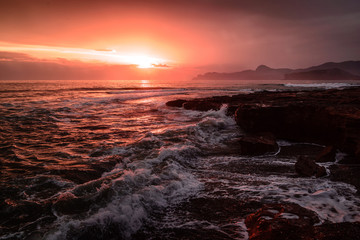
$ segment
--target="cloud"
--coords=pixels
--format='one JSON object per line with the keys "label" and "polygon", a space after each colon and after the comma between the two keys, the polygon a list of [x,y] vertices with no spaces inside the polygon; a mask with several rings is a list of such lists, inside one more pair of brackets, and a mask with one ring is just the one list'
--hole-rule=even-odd
{"label": "cloud", "polygon": [[[139,69],[137,64],[113,64],[97,62],[90,63],[78,61],[73,61],[61,58],[48,60],[35,58],[23,53],[1,51],[0,54],[0,80],[32,80],[36,79],[41,80],[58,80],[64,79],[68,80],[77,79],[91,80],[106,79],[111,79],[118,80],[125,79],[129,80],[134,79],[160,79],[169,78],[168,71],[173,71],[167,64],[153,64],[154,69],[150,71],[143,69]],[[164,69],[161,72],[160,69]]]}
{"label": "cloud", "polygon": [[32,61],[35,59],[30,56],[30,55],[22,53],[14,52],[10,52],[0,51],[0,61]]}
{"label": "cloud", "polygon": [[2,51],[0,54],[0,80],[25,80],[42,79],[46,80],[65,79],[108,79],[106,78],[116,79],[122,76],[132,79],[133,78],[137,78],[139,74],[135,71],[136,67],[132,65],[110,65],[98,63],[86,63],[78,61],[72,61],[65,59],[51,59],[51,60],[35,58],[23,53]]}
{"label": "cloud", "polygon": [[201,14],[203,12],[222,12],[228,13],[232,12],[243,13],[252,13],[273,16],[273,17],[298,18],[320,17],[327,16],[342,15],[352,13],[359,13],[360,9],[360,2],[357,0],[326,0],[306,1],[300,0],[276,0],[272,1],[266,0],[194,0],[190,1],[178,0],[165,1],[161,0],[105,0],[101,1],[95,0],[89,0],[85,1],[81,0],[66,1],[56,0],[51,1],[45,0],[35,0],[31,1],[25,0],[15,0],[5,1],[2,7],[6,8],[10,6],[16,9],[22,9],[21,6],[31,9],[37,8],[42,11],[41,9],[46,10],[56,9],[64,13],[71,11],[76,12],[86,12],[90,9],[95,10],[100,10],[112,8],[118,11],[122,9],[125,11],[137,9],[137,10],[146,9],[150,11],[157,9],[165,10],[172,12],[185,11],[189,13]]}
{"label": "cloud", "polygon": [[153,67],[158,68],[170,68],[170,66],[166,64],[152,64]]}

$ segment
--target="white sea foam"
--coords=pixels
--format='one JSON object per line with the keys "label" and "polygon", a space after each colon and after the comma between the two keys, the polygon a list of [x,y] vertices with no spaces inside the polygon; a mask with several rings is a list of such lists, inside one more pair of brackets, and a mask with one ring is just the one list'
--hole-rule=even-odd
{"label": "white sea foam", "polygon": [[[145,158],[143,161],[127,160],[127,169],[123,170],[115,169],[109,173],[103,176],[110,177],[118,172],[118,177],[111,180],[111,187],[116,193],[105,207],[101,207],[94,213],[89,212],[87,217],[81,220],[72,218],[65,216],[59,218],[57,222],[59,226],[58,230],[47,237],[49,239],[63,239],[67,234],[71,234],[72,229],[79,229],[94,226],[102,226],[105,230],[110,224],[115,224],[120,227],[119,231],[123,238],[128,238],[142,226],[154,209],[163,208],[170,204],[174,204],[191,195],[198,191],[201,186],[200,182],[189,172],[184,168],[183,163],[187,163],[193,161],[198,151],[195,147],[182,145],[167,147],[161,147],[155,158]],[[144,147],[146,143],[158,138],[150,134],[142,139],[136,147]]]}
{"label": "white sea foam", "polygon": [[281,218],[288,219],[299,219],[299,216],[291,213],[284,213],[286,212],[282,213],[278,216]]}
{"label": "white sea foam", "polygon": [[298,204],[301,206],[316,212],[322,221],[328,221],[337,223],[347,221],[351,222],[360,221],[360,216],[357,214],[360,210],[360,199],[355,195],[356,189],[351,185],[338,182],[331,182],[326,179],[298,178],[288,178],[276,176],[266,177],[254,176],[249,178],[255,181],[266,183],[261,185],[245,184],[233,188],[242,191],[237,195],[242,198],[248,198],[248,197],[262,201],[284,201]]}
{"label": "white sea foam", "polygon": [[200,118],[199,122],[189,128],[189,133],[196,137],[196,141],[203,144],[206,144],[206,146],[221,144],[224,140],[236,135],[237,134],[236,129],[237,129],[236,124],[233,118],[226,115],[227,106],[223,105],[220,110],[216,111],[212,110],[205,112],[186,111],[186,114],[191,116]]}
{"label": "white sea foam", "polygon": [[88,217],[82,220],[77,220],[64,216],[58,219],[59,229],[54,233],[48,236],[48,239],[63,239],[70,232],[72,228],[79,229],[84,227],[99,226],[105,229],[111,224],[115,224],[121,228],[119,231],[123,238],[129,238],[131,234],[137,231],[147,219],[152,210],[162,208],[175,203],[195,192],[200,187],[200,183],[190,174],[184,171],[182,167],[174,161],[165,165],[160,174],[156,174],[150,169],[125,170],[119,178],[112,180],[112,189],[118,192],[106,206],[99,209],[93,214],[89,213]]}
{"label": "white sea foam", "polygon": [[[121,147],[116,147],[110,152],[124,156],[121,162],[112,171],[103,174],[103,178],[111,179],[111,188],[116,193],[105,207],[101,207],[97,210],[93,209],[84,219],[75,219],[64,216],[58,219],[58,231],[48,236],[49,239],[61,239],[73,229],[94,225],[100,225],[105,228],[113,222],[122,227],[120,231],[123,237],[127,238],[141,227],[154,209],[162,208],[180,201],[197,192],[203,186],[192,174],[188,167],[192,168],[196,166],[197,158],[201,151],[198,147],[218,144],[233,134],[233,130],[236,126],[235,121],[230,117],[226,116],[226,105],[218,111],[198,112],[181,110],[189,119],[198,119],[193,123],[186,125],[181,124],[155,133],[150,132],[133,144]],[[182,132],[186,133],[183,141],[177,144],[165,145],[162,139],[171,136],[175,136]]]}

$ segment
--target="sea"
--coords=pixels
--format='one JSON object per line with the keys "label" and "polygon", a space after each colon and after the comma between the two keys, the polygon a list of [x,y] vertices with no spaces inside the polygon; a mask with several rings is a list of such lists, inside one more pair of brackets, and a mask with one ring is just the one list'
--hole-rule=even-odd
{"label": "sea", "polygon": [[317,224],[328,222],[349,222],[360,221],[360,198],[354,186],[341,182],[330,181],[328,176],[320,178],[298,177],[294,171],[295,155],[283,154],[281,149],[300,144],[309,148],[323,147],[312,143],[300,143],[277,140],[281,151],[258,156],[242,156],[232,150],[228,143],[244,134],[232,117],[226,114],[226,104],[217,111],[200,112],[165,106],[167,101],[178,99],[190,99],[203,97],[244,94],[261,91],[287,91],[344,88],[359,86],[360,82],[326,81],[230,81],[190,80],[186,81],[126,80],[49,80],[14,81],[0,81],[0,239],[46,239],[50,240],[81,239],[249,239],[244,222],[247,215],[267,203],[295,203],[316,213],[321,221]]}

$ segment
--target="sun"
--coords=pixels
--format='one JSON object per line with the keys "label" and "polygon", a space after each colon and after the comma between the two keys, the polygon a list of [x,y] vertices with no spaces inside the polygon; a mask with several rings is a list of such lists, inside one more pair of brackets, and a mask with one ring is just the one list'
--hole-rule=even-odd
{"label": "sun", "polygon": [[127,62],[137,65],[138,68],[155,68],[157,65],[162,64],[166,61],[163,59],[152,57],[145,55],[130,55],[132,56],[127,56]]}
{"label": "sun", "polygon": [[141,56],[137,56],[135,57],[133,62],[137,65],[138,68],[150,68],[154,67],[155,64],[158,64],[155,58],[149,57],[145,55]]}
{"label": "sun", "polygon": [[102,53],[103,57],[106,58],[106,61],[114,63],[125,64],[130,64],[134,65],[138,68],[151,68],[168,67],[167,63],[170,61],[162,58],[156,57],[155,57],[143,54],[119,54],[114,50],[108,53]]}

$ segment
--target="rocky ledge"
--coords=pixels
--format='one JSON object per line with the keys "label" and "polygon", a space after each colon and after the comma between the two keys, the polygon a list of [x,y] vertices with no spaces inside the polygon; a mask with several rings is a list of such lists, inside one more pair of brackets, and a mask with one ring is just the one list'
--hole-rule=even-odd
{"label": "rocky ledge", "polygon": [[[354,88],[325,90],[303,91],[268,92],[258,92],[250,94],[242,94],[231,96],[221,96],[198,99],[168,101],[166,105],[172,107],[182,107],[186,109],[202,111],[219,110],[224,103],[228,106],[227,115],[233,115],[239,127],[247,134],[236,142],[240,149],[239,153],[245,155],[253,155],[276,151],[277,147],[272,139],[280,139],[300,142],[315,143],[326,146],[320,154],[305,159],[300,156],[296,169],[298,174],[304,176],[315,175],[319,177],[327,173],[314,162],[337,162],[347,166],[337,165],[331,167],[331,179],[350,183],[360,189],[360,182],[358,178],[360,170],[360,87],[352,87]],[[344,176],[344,172],[352,173]]]}
{"label": "rocky ledge", "polygon": [[331,146],[348,155],[345,161],[349,163],[360,163],[360,87],[348,88],[350,89],[336,90],[298,91],[278,92],[260,92],[249,94],[242,94],[231,96],[224,96],[199,99],[170,101],[166,103],[167,106],[176,107],[182,107],[186,109],[202,111],[215,110],[219,110],[223,104],[228,104],[228,114],[234,116],[237,123],[243,131],[249,134],[253,134],[260,135],[265,132],[273,134],[278,139],[284,139],[294,141],[316,143]]}
{"label": "rocky ledge", "polygon": [[[230,154],[250,155],[275,154],[279,157],[297,157],[297,162],[292,170],[302,177],[327,177],[331,180],[347,182],[360,189],[360,87],[338,90],[293,91],[281,92],[259,92],[255,93],[187,100],[176,100],[165,103],[170,107],[180,107],[190,110],[204,111],[219,110],[223,104],[228,105],[227,114],[233,116],[245,135],[237,138],[228,140]],[[276,204],[264,204],[260,206],[252,206],[258,209],[248,213],[245,222],[250,239],[268,240],[283,239],[319,239],[323,240],[338,239],[360,239],[360,222],[347,222],[339,223],[321,222],[316,213],[299,205],[290,203],[278,203]],[[279,147],[277,143],[279,139],[284,140],[289,140],[298,144]],[[330,176],[323,166],[321,166],[316,162],[334,162],[329,168]],[[230,211],[234,214],[238,212],[234,210]]]}

